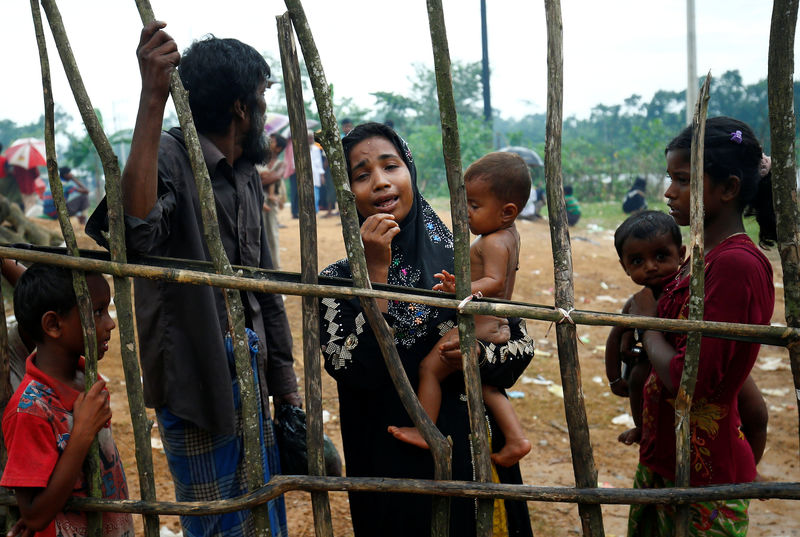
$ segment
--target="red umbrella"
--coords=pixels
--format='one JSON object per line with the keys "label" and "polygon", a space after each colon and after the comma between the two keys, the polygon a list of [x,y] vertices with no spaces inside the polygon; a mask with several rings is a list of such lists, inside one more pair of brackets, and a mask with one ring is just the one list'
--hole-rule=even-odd
{"label": "red umbrella", "polygon": [[6,150],[5,155],[9,164],[18,166],[27,169],[46,165],[46,153],[44,141],[33,138],[25,138],[14,141]]}

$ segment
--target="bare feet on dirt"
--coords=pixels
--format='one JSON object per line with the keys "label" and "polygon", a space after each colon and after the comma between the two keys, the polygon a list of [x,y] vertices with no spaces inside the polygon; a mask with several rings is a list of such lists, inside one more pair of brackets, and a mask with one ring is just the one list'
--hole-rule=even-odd
{"label": "bare feet on dirt", "polygon": [[635,427],[626,431],[625,431],[618,436],[618,441],[624,444],[628,445],[637,444],[640,442],[642,433],[640,427]]}

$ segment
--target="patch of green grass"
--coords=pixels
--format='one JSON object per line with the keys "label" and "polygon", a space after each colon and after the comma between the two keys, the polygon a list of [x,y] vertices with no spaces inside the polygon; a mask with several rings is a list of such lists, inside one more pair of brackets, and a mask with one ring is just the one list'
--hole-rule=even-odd
{"label": "patch of green grass", "polygon": [[[580,202],[581,214],[581,218],[576,226],[577,228],[586,227],[590,225],[596,226],[603,229],[614,230],[628,217],[621,209],[621,201],[605,201],[601,202]],[[669,210],[665,202],[660,201],[656,202],[648,202],[648,209],[666,212]],[[545,208],[542,213],[547,216],[547,209]]]}

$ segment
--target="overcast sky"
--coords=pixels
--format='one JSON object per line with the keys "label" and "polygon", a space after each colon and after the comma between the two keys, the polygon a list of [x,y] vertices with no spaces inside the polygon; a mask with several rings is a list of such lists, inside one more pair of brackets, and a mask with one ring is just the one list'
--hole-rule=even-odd
{"label": "overcast sky", "polygon": [[[649,100],[657,89],[682,90],[686,85],[686,0],[643,1],[639,0],[563,0],[562,7],[564,34],[564,115],[586,116],[595,104],[619,104],[634,92]],[[372,106],[371,91],[403,92],[408,86],[414,63],[433,64],[425,1],[421,0],[307,0],[303,3],[322,59],[328,81],[334,85],[336,96],[350,96],[362,107]],[[133,0],[61,0],[59,4],[75,56],[94,106],[101,108],[108,131],[133,127],[140,84],[135,54],[141,23]],[[543,1],[487,0],[492,103],[504,118],[546,111],[546,31]],[[766,78],[771,3],[765,0],[697,0],[698,74],[711,70],[713,76],[737,68],[747,84]],[[208,32],[221,37],[236,37],[279,58],[274,17],[286,10],[282,1],[207,0],[151,0],[156,17],[168,23],[167,29],[182,49]],[[42,114],[41,80],[29,1],[3,0],[1,9],[3,24],[0,39],[4,69],[0,115],[21,124],[34,121]],[[481,61],[480,0],[443,0],[452,60]],[[55,101],[77,119],[78,113],[51,40],[49,45]]]}

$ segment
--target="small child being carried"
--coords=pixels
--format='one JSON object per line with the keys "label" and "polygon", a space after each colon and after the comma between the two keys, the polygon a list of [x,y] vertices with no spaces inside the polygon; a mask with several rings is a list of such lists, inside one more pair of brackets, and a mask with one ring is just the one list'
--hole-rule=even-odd
{"label": "small child being carried", "polygon": [[[665,279],[676,274],[684,258],[686,249],[683,245],[680,230],[672,217],[659,211],[644,211],[628,217],[617,229],[614,236],[614,242],[622,268],[634,283],[650,288],[657,300],[660,295]],[[642,407],[642,392],[645,381],[650,371],[650,363],[640,347],[634,345],[632,331],[615,325],[608,335],[605,351],[605,364],[611,390],[616,395],[630,398],[630,405],[635,427],[620,434],[618,441],[627,444],[638,443],[641,437]],[[631,302],[629,298],[621,312],[628,313]],[[623,376],[621,362],[627,366]]]}
{"label": "small child being carried", "polygon": [[[3,413],[2,428],[8,452],[8,459],[0,485],[14,489],[25,530],[38,535],[87,535],[86,513],[64,508],[70,496],[88,496],[88,479],[84,472],[84,461],[96,434],[100,447],[102,494],[105,499],[127,499],[127,487],[120,457],[111,434],[109,396],[104,380],[99,380],[86,392],[84,384],[84,337],[70,270],[58,267],[34,264],[21,275],[14,292],[14,310],[20,329],[36,343],[36,349],[27,359],[25,376]],[[100,273],[87,273],[86,277],[94,316],[99,358],[108,350],[108,343],[115,324],[109,314],[110,288]],[[130,513],[103,513],[103,537],[133,537],[134,529]]]}
{"label": "small child being carried", "polygon": [[[627,218],[617,229],[614,236],[614,242],[622,267],[634,283],[650,288],[656,300],[661,294],[664,284],[677,274],[685,257],[686,249],[682,244],[680,229],[674,219],[666,213],[651,210],[638,213]],[[640,442],[641,432],[644,385],[651,371],[650,363],[642,348],[635,343],[633,331],[616,325],[611,330],[607,339],[605,353],[606,372],[612,392],[618,396],[630,398],[631,413],[635,427],[620,434],[617,440],[628,445]],[[739,393],[738,400],[741,422],[741,429],[753,451],[757,462],[760,458],[766,443],[767,411],[765,402],[753,379],[749,375]],[[621,312],[628,314],[631,302],[629,298]],[[621,362],[626,364],[626,371],[622,373]]]}
{"label": "small child being carried", "polygon": [[[515,219],[527,201],[531,186],[530,173],[526,164],[517,154],[506,152],[494,152],[486,155],[469,166],[464,175],[467,198],[470,231],[479,237],[470,246],[471,288],[473,294],[508,300],[512,296],[519,260],[520,239],[515,224]],[[505,445],[499,452],[490,455],[494,463],[506,467],[514,465],[532,449],[511,404],[502,389],[484,384],[482,388],[484,403],[489,408],[505,438]],[[418,395],[421,404],[433,421],[437,421],[441,403],[441,382],[457,370],[440,358],[440,343],[420,363]],[[429,447],[415,427],[392,427],[388,429],[396,438],[423,448]],[[475,316],[476,333],[481,325],[495,324],[491,332],[506,330],[507,320],[489,316]],[[435,276],[441,280],[433,289],[449,292],[455,292],[455,278],[445,270]]]}

